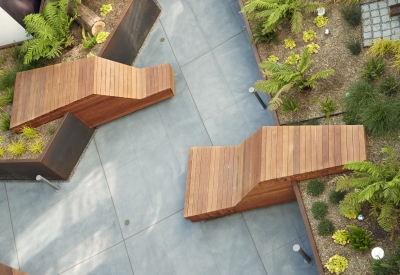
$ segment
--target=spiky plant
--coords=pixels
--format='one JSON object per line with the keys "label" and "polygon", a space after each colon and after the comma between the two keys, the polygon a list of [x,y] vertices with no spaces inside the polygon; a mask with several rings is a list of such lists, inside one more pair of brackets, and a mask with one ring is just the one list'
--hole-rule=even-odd
{"label": "spiky plant", "polygon": [[11,115],[8,113],[4,114],[0,114],[0,129],[4,131],[8,131],[10,129],[10,125]]}
{"label": "spiky plant", "polygon": [[334,73],[333,69],[324,70],[316,73],[307,78],[306,76],[307,72],[313,62],[307,49],[304,49],[298,64],[293,65],[285,63],[283,65],[268,61],[263,61],[260,65],[267,79],[268,80],[262,80],[255,83],[255,87],[257,90],[271,94],[273,97],[269,104],[269,109],[274,110],[278,109],[282,102],[281,95],[286,92],[299,91],[306,88],[313,88],[316,86],[318,79],[325,79],[329,76]]}
{"label": "spiky plant", "polygon": [[8,150],[12,155],[17,157],[25,153],[26,149],[25,144],[20,140],[18,141],[12,141],[8,146]]}
{"label": "spiky plant", "polygon": [[26,32],[32,35],[33,38],[25,41],[20,49],[25,53],[24,60],[24,64],[29,64],[34,60],[38,60],[41,58],[51,59],[60,55],[62,49],[73,43],[69,35],[71,25],[75,17],[70,17],[68,14],[68,8],[69,0],[61,0],[47,3],[43,10],[42,14],[29,14],[23,19],[26,26]]}
{"label": "spiky plant", "polygon": [[96,37],[97,35],[92,36],[88,33],[86,37],[85,30],[82,26],[82,48],[85,49],[90,49],[97,45]]}
{"label": "spiky plant", "polygon": [[378,165],[368,161],[352,162],[347,163],[344,168],[354,171],[354,175],[350,177],[344,176],[337,177],[334,181],[336,184],[336,191],[350,191],[340,203],[339,206],[342,214],[355,218],[361,207],[361,203],[368,203],[370,208],[370,214],[376,217],[380,226],[386,231],[392,233],[392,239],[395,232],[399,230],[400,216],[400,156],[390,147],[384,147],[381,151],[389,156],[380,163]]}
{"label": "spiky plant", "polygon": [[37,132],[34,128],[27,126],[23,126],[21,132],[21,134],[24,138],[29,139],[33,139],[38,137],[38,133]]}
{"label": "spiky plant", "polygon": [[42,153],[43,149],[43,143],[39,140],[35,140],[35,142],[29,146],[29,151],[35,154]]}
{"label": "spiky plant", "polygon": [[329,121],[331,112],[336,108],[336,106],[333,100],[328,97],[326,97],[325,101],[315,100],[311,100],[312,103],[319,103],[321,106],[320,111],[324,113],[326,115],[326,119],[327,123]]}
{"label": "spiky plant", "polygon": [[280,29],[281,25],[286,21],[290,21],[292,30],[294,32],[298,32],[302,29],[303,14],[308,13],[316,12],[318,7],[324,6],[324,4],[319,2],[308,2],[301,0],[246,0],[242,12],[246,14],[249,19],[254,19],[263,20],[263,32],[265,33],[274,32]]}

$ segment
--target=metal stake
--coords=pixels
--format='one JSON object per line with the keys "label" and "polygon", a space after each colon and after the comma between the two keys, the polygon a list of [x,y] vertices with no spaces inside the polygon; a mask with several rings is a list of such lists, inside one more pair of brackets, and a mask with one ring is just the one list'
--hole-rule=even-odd
{"label": "metal stake", "polygon": [[305,263],[310,263],[311,261],[311,259],[298,244],[295,244],[293,247],[293,249],[294,251],[299,253],[303,258]]}
{"label": "metal stake", "polygon": [[58,186],[52,183],[48,180],[40,175],[37,175],[36,178],[37,181],[41,181],[47,184],[58,191],[55,192],[59,192],[59,190],[62,189]]}
{"label": "metal stake", "polygon": [[259,102],[262,106],[264,110],[268,107],[266,105],[258,94],[254,87],[250,87],[252,88],[249,88],[249,92],[254,94],[258,100]]}

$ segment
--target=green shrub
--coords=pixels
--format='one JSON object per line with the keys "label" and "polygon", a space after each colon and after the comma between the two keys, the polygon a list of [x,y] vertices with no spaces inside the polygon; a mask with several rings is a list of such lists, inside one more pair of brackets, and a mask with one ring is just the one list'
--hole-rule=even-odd
{"label": "green shrub", "polygon": [[345,113],[343,119],[346,124],[359,124],[360,118],[360,111],[366,106],[373,102],[375,98],[376,94],[372,85],[364,80],[359,81],[354,83],[347,89],[346,95],[343,99],[343,104],[345,108]]}
{"label": "green shrub", "polygon": [[253,35],[252,42],[253,43],[263,43],[267,45],[271,44],[273,42],[277,43],[278,41],[277,37],[277,33],[273,31],[272,32],[264,33],[263,30],[263,22],[261,21],[255,21],[255,27],[252,31],[252,37]]}
{"label": "green shrub", "polygon": [[306,121],[302,124],[305,125],[318,125],[320,124],[317,119],[311,119]]}
{"label": "green shrub", "polygon": [[395,251],[394,249],[393,253],[385,251],[385,255],[384,258],[377,260],[373,260],[373,262],[371,266],[370,265],[370,270],[373,275],[389,275],[400,274],[400,239],[397,239],[396,244]]}
{"label": "green shrub", "polygon": [[0,157],[3,157],[5,152],[4,153],[4,148],[0,146]]}
{"label": "green shrub", "polygon": [[110,4],[106,4],[102,5],[100,9],[100,13],[102,16],[106,15],[110,12],[112,11],[112,5]]}
{"label": "green shrub", "polygon": [[356,226],[350,225],[346,226],[350,229],[349,236],[349,242],[352,249],[356,251],[366,250],[370,248],[374,243],[373,239],[370,237],[364,229]]}
{"label": "green shrub", "polygon": [[314,18],[313,23],[319,28],[323,27],[324,26],[328,23],[328,18],[323,16],[318,16]]}
{"label": "green shrub", "polygon": [[8,131],[10,128],[10,123],[11,115],[9,114],[0,114],[0,129],[4,131]]}
{"label": "green shrub", "polygon": [[344,5],[340,11],[343,19],[351,26],[354,27],[358,26],[361,22],[362,16],[361,8],[359,4],[353,3],[351,3],[347,5]]}
{"label": "green shrub", "polygon": [[29,139],[33,139],[38,137],[38,133],[37,132],[34,128],[26,126],[23,126],[21,132],[21,134],[24,138]]}
{"label": "green shrub", "polygon": [[43,148],[43,144],[40,140],[36,140],[33,144],[29,146],[29,151],[35,154],[42,153]]}
{"label": "green shrub", "polygon": [[347,269],[348,265],[348,261],[345,257],[337,255],[335,255],[331,257],[330,258],[326,263],[325,266],[329,271],[330,272],[338,275],[338,274],[342,273]]}
{"label": "green shrub", "polygon": [[346,41],[344,43],[346,48],[354,55],[359,55],[361,52],[362,48],[361,41],[359,38],[355,37],[348,37]]}
{"label": "green shrub", "polygon": [[13,156],[19,156],[25,153],[26,149],[25,145],[21,140],[19,141],[12,141],[10,145],[9,143],[8,150]]}
{"label": "green shrub", "polygon": [[312,213],[314,218],[318,220],[325,218],[328,212],[328,205],[324,202],[315,202],[312,204],[311,211]]}
{"label": "green shrub", "polygon": [[320,235],[328,235],[333,234],[335,229],[333,224],[332,221],[331,221],[327,219],[324,219],[320,221],[317,227],[318,233]]}
{"label": "green shrub", "polygon": [[18,43],[14,43],[12,47],[11,47],[7,50],[10,54],[14,60],[15,61],[19,61],[22,56],[21,47],[16,44]]}
{"label": "green shrub", "polygon": [[317,37],[315,36],[317,36],[315,31],[311,30],[307,30],[309,31],[304,31],[303,34],[303,38],[304,42],[308,42],[311,41]]}
{"label": "green shrub", "polygon": [[314,197],[319,195],[324,191],[325,187],[323,183],[317,180],[311,180],[307,185],[307,193],[312,196],[314,196]]}
{"label": "green shrub", "polygon": [[398,101],[388,101],[376,100],[365,107],[361,112],[360,122],[364,125],[366,130],[373,135],[381,135],[395,129],[399,125],[400,105]]}
{"label": "green shrub", "polygon": [[39,64],[26,65],[19,62],[17,62],[17,63],[14,67],[9,70],[8,70],[1,76],[0,77],[0,90],[13,89],[14,87],[17,73],[20,72],[33,69],[34,68],[40,66]]}
{"label": "green shrub", "polygon": [[294,98],[283,97],[282,101],[282,105],[280,109],[280,113],[282,114],[286,114],[290,112],[297,112],[298,110],[298,104],[296,99]]}
{"label": "green shrub", "polygon": [[98,45],[99,44],[104,43],[109,35],[111,33],[102,31],[100,32],[95,35],[95,39]]}
{"label": "green shrub", "polygon": [[330,116],[331,113],[335,108],[336,107],[334,101],[328,97],[326,97],[325,101],[315,100],[311,100],[312,103],[320,103],[321,106],[320,111],[324,113],[326,116],[326,120],[328,123]]}
{"label": "green shrub", "polygon": [[387,96],[389,96],[396,92],[397,91],[400,84],[393,76],[388,76],[382,81],[379,87],[379,92]]}
{"label": "green shrub", "polygon": [[290,38],[288,39],[284,39],[285,48],[288,49],[293,49],[296,45],[295,40]]}
{"label": "green shrub", "polygon": [[344,199],[344,197],[346,194],[346,192],[344,191],[332,191],[329,196],[329,199],[330,203],[338,205],[340,201]]}
{"label": "green shrub", "polygon": [[52,127],[48,128],[47,132],[49,136],[53,135],[56,129],[54,126],[50,126]]}
{"label": "green shrub", "polygon": [[363,78],[369,81],[373,81],[379,78],[382,74],[384,70],[385,66],[385,65],[382,58],[380,57],[376,58],[372,57],[373,58],[368,59],[365,64],[363,68],[360,69]]}
{"label": "green shrub", "polygon": [[89,36],[86,36],[84,28],[82,26],[82,48],[85,49],[90,49],[94,47],[97,43],[96,39],[97,35],[92,36],[88,33],[87,35]]}
{"label": "green shrub", "polygon": [[348,243],[349,243],[349,237],[350,233],[346,230],[339,230],[335,232],[332,237],[334,240],[334,241],[336,244],[345,245]]}
{"label": "green shrub", "polygon": [[4,104],[8,104],[13,102],[14,93],[13,89],[9,88],[7,88],[5,92],[1,93],[0,98],[0,106],[3,106]]}

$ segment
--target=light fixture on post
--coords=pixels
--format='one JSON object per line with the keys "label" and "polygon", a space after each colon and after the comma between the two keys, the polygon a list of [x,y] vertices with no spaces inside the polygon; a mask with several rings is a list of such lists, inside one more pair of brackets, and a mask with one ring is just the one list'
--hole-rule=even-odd
{"label": "light fixture on post", "polygon": [[264,110],[267,108],[267,107],[261,98],[258,94],[254,87],[250,87],[249,89],[249,93],[253,93],[255,95],[259,102],[262,106]]}

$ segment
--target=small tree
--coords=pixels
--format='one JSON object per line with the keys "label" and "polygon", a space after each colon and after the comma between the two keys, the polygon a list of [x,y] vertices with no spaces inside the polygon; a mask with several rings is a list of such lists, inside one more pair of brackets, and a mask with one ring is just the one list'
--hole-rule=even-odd
{"label": "small tree", "polygon": [[341,214],[351,218],[355,218],[363,203],[368,201],[370,208],[370,214],[377,217],[379,225],[386,231],[392,233],[392,239],[396,230],[399,230],[400,214],[400,158],[391,147],[386,147],[380,150],[388,155],[380,164],[374,164],[368,161],[354,162],[349,162],[343,168],[351,170],[355,173],[353,177],[342,176],[335,179],[336,183],[336,191],[345,190],[349,192],[339,204]]}
{"label": "small tree", "polygon": [[280,97],[282,93],[290,91],[299,91],[305,88],[315,88],[318,79],[325,79],[330,75],[334,73],[334,69],[329,69],[318,72],[308,77],[305,75],[313,62],[310,57],[310,54],[305,47],[298,63],[293,65],[287,63],[283,64],[279,64],[269,61],[263,61],[259,66],[264,70],[264,74],[268,80],[262,80],[255,83],[255,87],[257,90],[271,94],[273,97],[269,104],[269,109],[276,110],[282,104],[282,100]]}
{"label": "small tree", "polygon": [[324,4],[319,2],[303,2],[303,0],[245,0],[245,5],[242,10],[248,17],[250,19],[254,19],[263,20],[263,32],[265,33],[274,32],[280,29],[281,24],[288,20],[290,21],[293,32],[298,32],[301,30],[303,18],[303,14],[306,13],[316,12],[318,8],[324,6]]}

